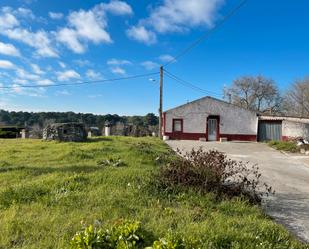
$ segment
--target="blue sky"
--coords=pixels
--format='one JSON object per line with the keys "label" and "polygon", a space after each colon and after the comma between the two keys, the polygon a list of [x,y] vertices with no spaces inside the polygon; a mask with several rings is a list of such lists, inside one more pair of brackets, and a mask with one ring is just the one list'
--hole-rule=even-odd
{"label": "blue sky", "polygon": [[[124,77],[158,71],[159,65],[172,58],[202,34],[218,23],[239,1],[233,0],[205,0],[117,1],[92,1],[76,0],[72,1],[48,0],[0,0],[0,86],[12,86],[12,89],[0,90],[0,108],[8,110],[41,111],[65,111],[124,114],[128,115],[158,112],[158,75],[137,79],[90,85],[25,89],[20,85],[36,85],[40,86]],[[206,40],[189,53],[166,68],[170,72],[208,91],[214,92],[220,95],[224,86],[229,86],[235,78],[244,75],[262,74],[275,80],[283,93],[295,79],[303,78],[308,75],[309,65],[309,20],[308,16],[309,2],[305,0],[285,1],[249,0],[247,4]],[[165,77],[164,86],[164,110],[198,98],[204,95]],[[148,80],[152,77],[155,81]]]}

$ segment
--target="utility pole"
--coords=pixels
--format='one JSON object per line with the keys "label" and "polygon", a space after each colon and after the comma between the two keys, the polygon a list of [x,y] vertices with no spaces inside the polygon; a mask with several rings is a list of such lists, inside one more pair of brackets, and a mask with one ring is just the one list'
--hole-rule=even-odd
{"label": "utility pole", "polygon": [[163,99],[163,66],[161,66],[160,69],[160,94],[159,111],[159,138],[162,139],[162,128],[163,120],[162,122],[163,115],[162,111]]}

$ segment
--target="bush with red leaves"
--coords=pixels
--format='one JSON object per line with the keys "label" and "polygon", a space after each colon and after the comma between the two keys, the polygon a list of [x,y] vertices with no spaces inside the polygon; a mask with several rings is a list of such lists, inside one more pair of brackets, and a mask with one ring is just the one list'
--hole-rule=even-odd
{"label": "bush with red leaves", "polygon": [[259,203],[263,194],[267,195],[274,192],[270,186],[260,181],[261,175],[259,172],[259,168],[255,165],[251,166],[247,163],[228,159],[226,155],[216,150],[204,151],[201,148],[184,154],[179,149],[178,151],[179,157],[161,168],[159,176],[159,180],[161,187],[168,188],[174,188],[185,187],[204,192],[213,192],[219,197],[225,196],[230,197],[240,196],[241,197],[247,197],[251,202]]}

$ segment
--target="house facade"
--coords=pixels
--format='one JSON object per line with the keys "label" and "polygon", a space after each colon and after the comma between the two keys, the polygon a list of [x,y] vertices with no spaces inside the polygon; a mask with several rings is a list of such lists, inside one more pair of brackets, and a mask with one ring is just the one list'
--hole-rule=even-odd
{"label": "house facade", "polygon": [[237,107],[226,102],[210,97],[205,97],[197,100],[166,111],[163,115],[163,129],[164,135],[169,137],[171,139],[177,139],[198,140],[202,138],[208,141],[217,141],[222,137],[232,140],[255,141],[257,140],[258,119],[256,113],[242,108]]}
{"label": "house facade", "polygon": [[245,109],[215,98],[209,96],[188,103],[169,110],[163,113],[163,135],[170,139],[191,140],[195,140],[218,141],[223,138],[229,141],[237,140],[240,141],[256,141],[279,140],[288,140],[294,138],[304,138],[309,137],[309,119],[266,116],[260,116],[255,112]]}

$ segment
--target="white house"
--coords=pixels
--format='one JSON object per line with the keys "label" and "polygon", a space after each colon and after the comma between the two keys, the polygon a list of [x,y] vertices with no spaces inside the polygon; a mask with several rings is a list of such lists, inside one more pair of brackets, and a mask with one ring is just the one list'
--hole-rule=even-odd
{"label": "white house", "polygon": [[286,117],[260,116],[255,112],[245,109],[215,98],[209,96],[188,103],[169,110],[163,113],[163,135],[173,139],[194,140],[205,139],[208,141],[217,141],[221,138],[225,138],[230,141],[232,140],[247,141],[282,140],[287,140],[293,138],[305,138],[309,137],[309,119]]}

